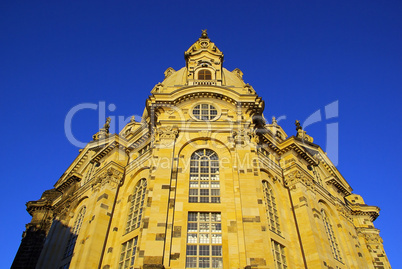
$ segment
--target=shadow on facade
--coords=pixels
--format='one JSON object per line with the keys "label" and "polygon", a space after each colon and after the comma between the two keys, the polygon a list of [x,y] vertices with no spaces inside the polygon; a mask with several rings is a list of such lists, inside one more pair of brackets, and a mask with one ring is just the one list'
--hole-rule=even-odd
{"label": "shadow on facade", "polygon": [[[68,248],[74,249],[76,235],[71,232],[71,228],[64,225],[58,220],[53,220],[52,225],[40,225],[36,226],[31,223],[27,224],[27,229],[23,233],[21,243],[10,269],[58,268],[67,268],[72,258],[73,254],[67,255]],[[71,242],[74,245],[70,246]]]}

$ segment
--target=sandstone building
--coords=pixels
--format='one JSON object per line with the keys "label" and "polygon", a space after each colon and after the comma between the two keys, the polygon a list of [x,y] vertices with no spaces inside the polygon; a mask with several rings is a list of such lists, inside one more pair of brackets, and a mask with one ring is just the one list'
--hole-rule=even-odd
{"label": "sandstone building", "polygon": [[274,119],[269,123],[263,118],[264,103],[251,86],[243,81],[241,69],[230,71],[222,67],[223,55],[203,30],[202,36],[185,52],[186,66],[177,71],[169,67],[165,72],[165,80],[153,87],[140,122],[132,120],[117,134],[109,133],[110,119],[79,154],[75,160],[55,184],[53,189],[45,191],[39,200],[26,203],[33,220],[28,224],[12,268],[97,268],[102,269],[143,268],[357,268],[391,268],[384,251],[381,237],[372,222],[379,216],[379,207],[366,205],[361,196],[352,193],[352,189],[321,149],[296,121],[296,134],[289,137]]}

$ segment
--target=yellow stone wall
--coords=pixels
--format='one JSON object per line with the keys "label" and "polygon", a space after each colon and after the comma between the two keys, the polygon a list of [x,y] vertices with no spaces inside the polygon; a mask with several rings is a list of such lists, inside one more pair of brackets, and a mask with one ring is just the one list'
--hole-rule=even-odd
{"label": "yellow stone wall", "polygon": [[[271,240],[283,246],[288,268],[391,268],[384,252],[378,230],[374,228],[373,222],[378,215],[379,208],[365,204],[361,196],[352,194],[352,189],[319,146],[312,143],[312,138],[301,132],[290,138],[275,121],[268,123],[262,116],[264,103],[251,86],[242,81],[242,73],[238,68],[231,72],[222,67],[223,55],[203,32],[203,36],[185,53],[186,67],[177,71],[170,68],[165,72],[166,79],[152,90],[141,122],[131,122],[118,134],[109,134],[105,126],[83,150],[55,185],[58,196],[31,202],[27,208],[33,216],[32,224],[39,223],[44,213],[53,215],[52,226],[47,229],[47,238],[36,268],[58,268],[69,263],[71,268],[118,268],[123,243],[138,237],[134,268],[186,268],[187,220],[188,212],[220,212],[222,216],[222,232],[223,268],[276,268]],[[220,160],[220,203],[189,203],[189,169],[190,157],[196,149],[215,150]],[[137,184],[142,179],[148,180],[140,227],[126,234],[126,224],[132,196]],[[275,199],[281,233],[271,232],[263,190],[262,180],[269,182]],[[63,259],[65,248],[80,209],[86,206],[86,212],[76,242],[73,255]],[[207,121],[197,119],[192,112],[197,104],[212,104],[217,110],[217,118]],[[332,228],[340,258],[336,259],[329,241],[322,210],[326,213]],[[212,71],[212,81],[197,81],[197,72],[204,68]],[[42,201],[48,201],[49,207],[42,207]]]}

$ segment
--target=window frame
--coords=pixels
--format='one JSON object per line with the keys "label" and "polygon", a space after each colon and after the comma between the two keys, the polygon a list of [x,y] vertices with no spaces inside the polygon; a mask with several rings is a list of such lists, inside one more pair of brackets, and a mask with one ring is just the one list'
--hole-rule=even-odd
{"label": "window frame", "polygon": [[221,112],[219,108],[216,104],[214,104],[211,102],[201,102],[194,104],[191,109],[191,117],[197,121],[213,121],[217,120],[220,116]]}
{"label": "window frame", "polygon": [[[133,269],[134,267],[135,262],[138,248],[138,236],[135,237],[130,239],[121,244],[120,258],[118,260],[118,268],[121,269],[125,268],[129,269]],[[128,263],[128,267],[123,267],[127,264],[125,263]],[[131,244],[129,243],[132,242]]]}
{"label": "window frame", "polygon": [[223,236],[222,229],[222,216],[221,212],[188,212],[187,225],[186,248],[186,255],[185,268],[223,268],[223,249],[222,240]]}
{"label": "window frame", "polygon": [[288,268],[286,256],[285,246],[274,240],[271,240],[271,244],[272,250],[275,266],[276,269],[286,269]]}
{"label": "window frame", "polygon": [[263,180],[262,183],[263,192],[265,209],[267,219],[269,228],[271,231],[279,235],[281,235],[281,226],[279,216],[279,212],[277,208],[276,198],[273,189],[271,185],[267,180]]}
{"label": "window frame", "polygon": [[147,187],[148,183],[145,178],[141,178],[137,183],[134,188],[134,190],[130,200],[130,205],[128,211],[125,230],[125,234],[129,233],[139,228],[141,224],[144,211],[145,199],[147,191]]}
{"label": "window frame", "polygon": [[[197,80],[212,80],[212,74],[211,70],[207,69],[202,69],[197,72]],[[202,76],[203,78],[200,77]],[[208,76],[209,78],[206,77]]]}
{"label": "window frame", "polygon": [[81,229],[86,212],[86,206],[82,206],[78,212],[76,219],[75,219],[73,227],[70,230],[70,234],[65,250],[63,255],[63,259],[72,256],[74,252],[74,250],[79,233]]}
{"label": "window frame", "polygon": [[343,262],[342,259],[339,243],[336,237],[333,227],[332,223],[326,211],[327,210],[321,209],[321,215],[323,222],[323,223],[331,251],[333,255],[334,259],[340,262]]}
{"label": "window frame", "polygon": [[199,149],[193,152],[190,158],[189,188],[188,199],[188,203],[208,203],[219,204],[221,201],[221,188],[219,160],[219,156],[216,152],[212,150],[207,148],[202,148],[204,149]]}

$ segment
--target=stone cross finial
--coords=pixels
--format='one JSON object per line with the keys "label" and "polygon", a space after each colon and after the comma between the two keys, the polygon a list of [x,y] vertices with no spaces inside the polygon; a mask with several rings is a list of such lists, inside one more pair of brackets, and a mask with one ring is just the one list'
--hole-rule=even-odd
{"label": "stone cross finial", "polygon": [[208,38],[207,29],[203,30],[202,31],[201,38]]}

